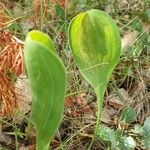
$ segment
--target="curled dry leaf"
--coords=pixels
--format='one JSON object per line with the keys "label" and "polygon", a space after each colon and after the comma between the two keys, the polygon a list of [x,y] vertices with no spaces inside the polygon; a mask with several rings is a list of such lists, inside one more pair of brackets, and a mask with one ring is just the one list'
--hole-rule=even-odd
{"label": "curled dry leaf", "polygon": [[107,123],[111,122],[112,118],[113,118],[116,119],[114,118],[118,111],[118,110],[112,107],[109,108],[105,107],[102,112],[102,114],[101,121],[105,123]]}
{"label": "curled dry leaf", "polygon": [[[128,93],[125,89],[121,88],[122,89],[118,89],[118,95],[114,93],[111,93],[108,97],[107,99],[108,105],[116,109],[122,109],[125,105],[130,103],[131,98]],[[119,95],[120,95],[122,99],[120,99]]]}
{"label": "curled dry leaf", "polygon": [[86,117],[88,113],[88,117],[90,113],[92,116],[94,113],[90,105],[90,103],[89,105],[86,99],[86,94],[84,93],[82,93],[78,95],[75,97],[71,97],[70,99],[70,97],[65,99],[65,105],[67,109],[67,114],[72,117]]}

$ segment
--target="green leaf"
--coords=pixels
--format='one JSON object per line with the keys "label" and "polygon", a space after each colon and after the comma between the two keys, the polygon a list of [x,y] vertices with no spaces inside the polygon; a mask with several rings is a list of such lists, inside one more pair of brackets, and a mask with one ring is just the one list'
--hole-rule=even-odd
{"label": "green leaf", "polygon": [[122,112],[121,116],[121,120],[123,120],[127,123],[132,123],[132,122],[136,121],[137,116],[133,108],[131,107],[126,107]]}
{"label": "green leaf", "polygon": [[31,31],[28,35],[25,41],[24,55],[25,61],[25,65],[31,88],[32,96],[32,102],[31,119],[35,126],[36,130],[36,144],[37,150],[48,150],[49,148],[49,143],[52,139],[57,130],[63,115],[64,105],[64,101],[66,81],[66,77],[64,68],[61,61],[60,60],[56,54],[55,47],[54,49],[53,43],[49,36],[39,31]]}
{"label": "green leaf", "polygon": [[145,120],[143,128],[143,135],[144,137],[143,136],[144,141],[144,145],[146,149],[150,149],[150,116]]}
{"label": "green leaf", "polygon": [[102,126],[103,127],[99,128],[96,134],[97,138],[104,141],[112,143],[111,144],[111,150],[134,150],[135,146],[136,148],[136,143],[132,137],[131,136],[127,137],[128,136],[122,136],[122,134],[121,130],[117,130],[115,131],[108,127]]}
{"label": "green leaf", "polygon": [[139,19],[135,19],[137,20],[133,20],[131,24],[131,28],[136,31],[141,32],[142,30],[142,24]]}
{"label": "green leaf", "polygon": [[71,49],[76,62],[82,74],[91,85],[95,88],[100,86],[100,87],[109,80],[111,74],[118,61],[120,54],[120,38],[119,34],[118,29],[115,24],[111,17],[106,13],[95,9],[96,10],[91,10],[84,13],[82,13],[76,16],[72,21],[70,25],[69,32],[69,40]]}
{"label": "green leaf", "polygon": [[117,144],[116,137],[115,133],[116,135],[115,131],[108,127],[104,126],[103,126],[97,130],[96,134],[97,138],[107,142],[110,142],[111,144],[111,146],[112,150],[116,150],[117,148]]}
{"label": "green leaf", "polygon": [[55,10],[56,14],[61,18],[58,20],[58,25],[60,26],[58,26],[60,31],[65,32],[69,31],[68,30],[68,23],[66,19],[66,15],[64,9],[58,4],[56,4],[55,6]]}
{"label": "green leaf", "polygon": [[136,146],[136,143],[134,139],[130,136],[129,137],[125,136],[123,137],[122,138],[122,143],[120,143],[120,149],[125,150],[134,150]]}
{"label": "green leaf", "polygon": [[63,20],[65,20],[65,12],[59,4],[55,5],[55,10],[57,15]]}
{"label": "green leaf", "polygon": [[13,31],[14,32],[22,32],[21,26],[18,24],[20,23],[14,22],[12,23],[8,26],[9,30]]}
{"label": "green leaf", "polygon": [[137,124],[137,125],[134,126],[134,133],[139,135],[142,136],[143,136],[143,127]]}
{"label": "green leaf", "polygon": [[105,12],[98,10],[94,9],[80,14],[75,17],[71,22],[69,28],[69,39],[70,47],[72,51],[74,58],[79,68],[81,73],[86,80],[92,85],[95,90],[97,96],[98,108],[98,117],[97,121],[96,130],[98,129],[98,125],[100,121],[100,119],[102,107],[103,98],[106,87],[111,75],[115,67],[118,62],[120,55],[121,46],[121,42],[119,32],[117,27],[115,23],[111,17]]}
{"label": "green leaf", "polygon": [[150,23],[150,8],[147,9],[143,12],[141,16],[143,19],[145,21]]}

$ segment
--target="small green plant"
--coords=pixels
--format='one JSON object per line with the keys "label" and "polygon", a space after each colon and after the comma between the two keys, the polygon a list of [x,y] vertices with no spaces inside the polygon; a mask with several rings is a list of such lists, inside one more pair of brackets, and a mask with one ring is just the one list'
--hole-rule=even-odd
{"label": "small green plant", "polygon": [[149,22],[150,22],[150,8],[148,9],[147,9],[141,14],[141,18],[142,17],[144,21]]}
{"label": "small green plant", "polygon": [[32,96],[32,101],[31,120],[35,126],[36,130],[36,149],[39,150],[48,150],[49,148],[49,144],[58,128],[60,122],[62,118],[64,107],[64,101],[66,81],[66,77],[64,68],[59,58],[57,57],[55,49],[52,41],[49,37],[49,36],[39,31],[31,31],[28,35],[25,41],[24,55],[25,61],[25,65],[30,84],[31,88]]}
{"label": "small green plant", "polygon": [[129,107],[125,107],[122,112],[121,116],[121,120],[125,122],[126,123],[131,123],[135,121],[136,121],[137,116],[136,113],[133,108],[128,106]]}
{"label": "small green plant", "polygon": [[97,96],[98,108],[98,113],[96,129],[95,130],[97,131],[100,121],[101,112],[102,108],[103,98],[106,87],[110,77],[115,67],[118,62],[120,55],[121,46],[121,42],[119,32],[117,27],[112,18],[105,12],[98,10],[94,9],[80,14],[75,17],[72,21],[69,28],[69,40],[71,49],[75,60],[82,74],[87,81],[91,84],[94,89]]}
{"label": "small green plant", "polygon": [[101,129],[99,128],[96,134],[97,139],[104,142],[105,143],[106,143],[111,150],[134,150],[136,146],[136,143],[134,139],[130,136],[124,135],[122,131],[120,129],[114,130],[108,127],[104,126]]}
{"label": "small green plant", "polygon": [[135,129],[134,130],[135,133],[140,136],[140,140],[142,137],[142,143],[146,149],[150,149],[150,115],[145,121],[143,127],[139,125],[135,125]]}

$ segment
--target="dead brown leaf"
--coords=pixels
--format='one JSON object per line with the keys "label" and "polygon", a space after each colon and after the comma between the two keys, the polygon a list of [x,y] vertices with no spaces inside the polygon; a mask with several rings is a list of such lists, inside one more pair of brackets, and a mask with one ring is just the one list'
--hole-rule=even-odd
{"label": "dead brown leaf", "polygon": [[138,35],[138,33],[136,32],[130,32],[126,34],[126,36],[125,34],[121,40],[122,45],[121,43],[122,47],[123,53],[127,52],[128,49],[127,49],[136,39]]}
{"label": "dead brown leaf", "polygon": [[74,117],[80,117],[82,116],[83,118],[84,114],[88,115],[86,114],[92,114],[93,116],[93,112],[94,113],[92,109],[88,103],[86,99],[86,94],[84,93],[82,93],[80,94],[75,97],[70,97],[66,99],[65,100],[65,107],[66,105],[68,115]]}

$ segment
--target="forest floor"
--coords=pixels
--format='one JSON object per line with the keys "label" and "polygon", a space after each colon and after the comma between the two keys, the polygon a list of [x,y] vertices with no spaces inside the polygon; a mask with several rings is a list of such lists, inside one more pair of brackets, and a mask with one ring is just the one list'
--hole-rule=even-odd
{"label": "forest floor", "polygon": [[[105,11],[114,19],[120,31],[122,46],[121,56],[118,64],[107,86],[104,98],[102,115],[100,129],[97,133],[91,150],[146,150],[150,149],[150,61],[150,0],[65,0],[43,0],[43,4],[38,0],[0,0],[0,65],[5,66],[6,76],[0,71],[0,126],[0,150],[34,150],[36,137],[34,128],[29,121],[31,102],[31,97],[27,78],[23,66],[23,58],[17,58],[18,53],[22,50],[25,38],[28,32],[34,29],[42,31],[48,34],[54,42],[58,53],[65,65],[68,79],[67,92],[65,99],[65,106],[64,117],[60,126],[59,130],[54,139],[50,144],[53,150],[87,150],[91,142],[96,122],[96,117],[97,107],[96,96],[93,89],[82,76],[77,68],[70,50],[67,37],[68,31],[68,26],[72,18],[81,12],[93,9],[97,9]],[[13,68],[18,74],[14,77],[9,70],[13,65],[19,63],[21,66]],[[19,108],[18,113],[13,113],[12,109]],[[9,86],[12,82],[14,85],[12,91]],[[11,98],[8,96],[14,92]],[[5,103],[5,106],[1,105]]]}

